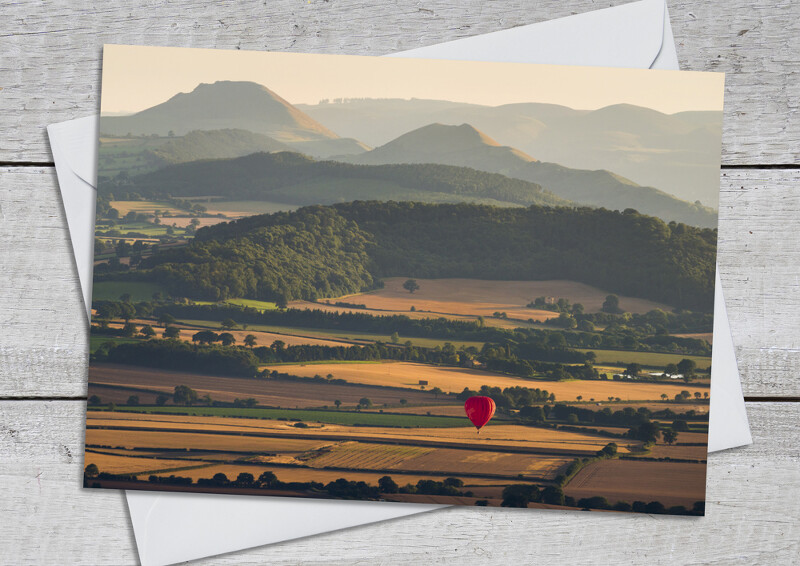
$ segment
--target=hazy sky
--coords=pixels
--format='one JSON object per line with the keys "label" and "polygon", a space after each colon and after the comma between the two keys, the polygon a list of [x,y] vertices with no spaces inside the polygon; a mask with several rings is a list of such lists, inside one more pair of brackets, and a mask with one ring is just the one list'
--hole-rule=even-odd
{"label": "hazy sky", "polygon": [[190,92],[200,83],[211,83],[221,80],[246,80],[262,84],[293,104],[315,104],[322,99],[345,98],[414,98],[446,100],[494,106],[522,102],[542,102],[589,110],[619,103],[629,103],[669,113],[691,110],[723,110],[724,74],[718,73],[664,71],[455,61],[447,61],[336,55],[314,55],[249,51],[106,45],[104,49],[101,113],[136,112],[163,102],[180,92]]}

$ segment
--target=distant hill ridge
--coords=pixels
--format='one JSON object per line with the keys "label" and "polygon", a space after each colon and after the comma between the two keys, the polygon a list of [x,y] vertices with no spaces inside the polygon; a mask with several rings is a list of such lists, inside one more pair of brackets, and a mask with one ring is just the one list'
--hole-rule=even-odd
{"label": "distant hill ridge", "polygon": [[232,159],[211,159],[173,165],[114,184],[108,184],[108,190],[118,193],[130,191],[146,197],[180,196],[221,196],[237,200],[260,200],[299,205],[322,204],[360,200],[439,202],[470,202],[508,207],[536,205],[563,206],[574,204],[547,191],[538,184],[465,167],[426,163],[422,164],[359,165],[330,161],[317,161],[298,153],[280,152],[276,153],[259,153]]}
{"label": "distant hill ridge", "polygon": [[450,125],[435,123],[418,128],[366,153],[341,159],[352,163],[371,164],[406,163],[434,163],[471,167],[479,170],[498,173],[514,178],[536,183],[560,197],[580,204],[622,210],[629,208],[670,221],[675,221],[703,227],[716,227],[718,214],[713,209],[684,201],[652,187],[642,187],[625,178],[605,170],[594,171],[568,168],[557,164],[540,162],[520,150],[500,145],[497,141],[468,124]]}
{"label": "distant hill ridge", "polygon": [[165,102],[129,116],[101,116],[100,131],[104,134],[145,136],[155,134],[166,136],[171,132],[175,135],[182,136],[194,130],[245,130],[268,136],[279,142],[298,145],[297,149],[313,154],[320,153],[328,155],[334,153],[346,154],[363,151],[368,148],[353,139],[344,139],[295,107],[265,86],[250,81],[219,81],[211,84],[201,83],[190,92],[177,94]]}

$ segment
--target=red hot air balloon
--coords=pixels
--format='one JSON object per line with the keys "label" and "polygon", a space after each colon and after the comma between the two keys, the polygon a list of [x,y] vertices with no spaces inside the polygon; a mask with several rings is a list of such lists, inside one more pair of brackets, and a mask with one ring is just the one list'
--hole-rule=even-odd
{"label": "red hot air balloon", "polygon": [[467,416],[477,429],[479,434],[481,428],[488,423],[494,414],[496,406],[494,401],[490,397],[482,396],[473,396],[466,400],[464,407]]}

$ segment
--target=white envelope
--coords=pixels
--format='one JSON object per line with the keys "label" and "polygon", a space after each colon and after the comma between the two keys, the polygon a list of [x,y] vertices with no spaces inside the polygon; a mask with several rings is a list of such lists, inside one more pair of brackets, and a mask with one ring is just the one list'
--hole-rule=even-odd
{"label": "white envelope", "polygon": [[[141,564],[148,566],[165,565],[438,509],[445,506],[379,502],[310,500],[290,498],[142,492],[126,492]],[[630,4],[399,53],[390,56],[642,68],[679,69],[674,41],[664,0],[644,0]],[[96,171],[97,117],[88,117],[47,127],[88,315],[91,298]],[[720,281],[717,273],[715,301],[714,339],[708,452],[716,451],[752,443]]]}

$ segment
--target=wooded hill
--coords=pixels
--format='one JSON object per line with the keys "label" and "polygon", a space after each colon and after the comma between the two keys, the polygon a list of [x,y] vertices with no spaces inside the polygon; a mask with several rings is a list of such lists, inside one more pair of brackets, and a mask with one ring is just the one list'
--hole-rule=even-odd
{"label": "wooded hill", "polygon": [[[143,261],[140,270],[127,276],[162,282],[181,296],[212,301],[238,296],[266,300],[314,299],[353,293],[375,286],[382,277],[469,278],[496,280],[532,280],[565,279],[578,281],[616,293],[655,300],[678,307],[705,312],[712,311],[717,231],[664,222],[629,210],[622,212],[584,208],[552,207],[505,208],[468,204],[385,203],[361,201],[327,206],[311,206],[293,212],[249,217],[199,230],[188,247],[161,251]],[[102,278],[120,278],[115,273]]]}
{"label": "wooded hill", "polygon": [[428,202],[461,202],[468,201],[502,206],[561,205],[570,203],[546,191],[538,184],[463,167],[436,164],[370,165],[357,165],[326,161],[319,162],[298,153],[282,152],[278,153],[258,153],[234,159],[205,160],[175,165],[107,186],[116,193],[133,192],[147,198],[211,196],[220,196],[236,200],[258,200],[300,205],[323,204],[356,200],[404,200]]}

